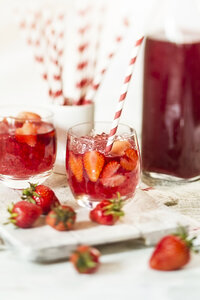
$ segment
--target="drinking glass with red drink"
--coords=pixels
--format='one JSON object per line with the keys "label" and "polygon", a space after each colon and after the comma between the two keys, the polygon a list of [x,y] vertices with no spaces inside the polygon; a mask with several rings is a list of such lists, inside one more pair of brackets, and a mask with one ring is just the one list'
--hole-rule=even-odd
{"label": "drinking glass with red drink", "polygon": [[38,107],[38,108],[22,106],[4,106],[0,108],[0,181],[12,188],[24,188],[28,186],[28,182],[35,183],[40,183],[46,179],[52,172],[56,156],[56,134],[52,119],[54,115],[45,108]]}
{"label": "drinking glass with red drink", "polygon": [[75,199],[81,206],[85,206],[90,208],[94,207],[97,203],[104,199],[111,199],[116,197],[118,192],[124,201],[133,197],[140,180],[140,153],[138,145],[137,136],[135,130],[127,125],[119,124],[117,134],[110,152],[106,153],[106,146],[111,126],[111,122],[97,122],[95,123],[84,123],[76,125],[70,128],[68,132],[66,158],[66,167],[68,182]]}

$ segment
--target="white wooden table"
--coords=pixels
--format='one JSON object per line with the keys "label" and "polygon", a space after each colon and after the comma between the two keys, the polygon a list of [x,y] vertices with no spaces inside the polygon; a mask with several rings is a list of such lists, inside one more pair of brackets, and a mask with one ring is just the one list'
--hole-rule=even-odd
{"label": "white wooden table", "polygon": [[[31,262],[19,256],[15,248],[7,250],[0,251],[0,299],[3,300],[48,299],[62,298],[71,299],[117,299],[158,300],[200,300],[200,294],[199,278],[200,274],[200,256],[193,256],[191,262],[182,270],[174,272],[159,272],[151,270],[148,266],[148,261],[154,247],[146,247],[138,240],[132,240],[114,244],[109,244],[98,247],[102,253],[101,262],[101,266],[98,272],[92,275],[78,275],[71,264],[66,260],[54,263],[42,263]],[[65,187],[59,187],[60,182],[65,182],[65,178],[57,176],[49,180],[49,182],[60,196],[65,195]],[[16,197],[16,191],[9,190],[5,198],[9,202]],[[0,185],[0,192],[4,189],[4,196],[6,188]],[[1,202],[0,210],[2,211],[5,203]],[[154,197],[159,193],[158,191],[154,191]],[[2,212],[0,220],[4,219]],[[199,223],[194,221],[193,226]],[[152,204],[148,209],[152,210]],[[17,192],[17,196],[21,195]],[[60,192],[57,191],[61,188]],[[1,199],[3,200],[2,194]]]}

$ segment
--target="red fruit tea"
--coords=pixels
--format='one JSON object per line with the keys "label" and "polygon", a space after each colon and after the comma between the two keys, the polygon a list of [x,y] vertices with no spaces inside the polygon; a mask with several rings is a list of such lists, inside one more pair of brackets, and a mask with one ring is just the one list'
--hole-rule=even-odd
{"label": "red fruit tea", "polygon": [[191,34],[187,36],[191,39],[187,43],[177,44],[164,40],[158,36],[148,37],[146,41],[144,64],[144,85],[143,108],[142,147],[142,157],[143,171],[150,172],[160,173],[178,177],[181,179],[191,179],[200,175],[200,66],[200,35],[195,37]]}
{"label": "red fruit tea", "polygon": [[[6,176],[18,180],[26,179],[32,176],[47,172],[52,169],[55,161],[56,153],[56,139],[55,130],[52,124],[47,122],[39,121],[36,122],[32,121],[31,122],[27,121],[17,120],[13,118],[4,118],[0,123],[0,171],[1,177]],[[31,131],[31,135],[27,133]]]}
{"label": "red fruit tea", "polygon": [[125,200],[132,197],[134,194],[140,178],[140,156],[136,141],[132,138],[125,138],[121,136],[116,137],[115,143],[113,149],[110,153],[105,153],[106,144],[107,144],[108,135],[104,133],[91,136],[90,135],[78,137],[68,135],[66,158],[66,167],[68,179],[68,182],[72,192],[77,200],[81,199],[91,201],[100,201],[104,199],[111,199],[117,196],[117,192],[120,193],[121,197]]}

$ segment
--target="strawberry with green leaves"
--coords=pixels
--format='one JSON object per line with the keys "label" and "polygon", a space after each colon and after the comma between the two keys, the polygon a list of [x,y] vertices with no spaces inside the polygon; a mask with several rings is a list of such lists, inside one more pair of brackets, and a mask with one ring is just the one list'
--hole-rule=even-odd
{"label": "strawberry with green leaves", "polygon": [[54,206],[59,203],[58,199],[52,189],[44,185],[40,185],[29,183],[30,185],[30,187],[22,191],[22,195],[21,199],[35,204],[41,207],[42,211],[43,214],[47,214],[51,209]]}
{"label": "strawberry with green leaves", "polygon": [[10,213],[10,216],[8,220],[8,223],[12,223],[16,226],[22,228],[28,228],[32,227],[37,220],[40,216],[42,212],[41,208],[35,204],[23,201],[19,201],[8,208],[8,212]]}
{"label": "strawberry with green leaves", "polygon": [[123,202],[120,197],[119,192],[118,194],[118,198],[116,199],[108,200],[104,200],[99,203],[94,209],[90,211],[90,219],[94,222],[104,225],[113,225],[118,221],[121,216],[124,216],[124,213],[122,209]]}
{"label": "strawberry with green leaves", "polygon": [[78,247],[77,248],[71,256],[70,259],[70,261],[74,266],[77,271],[82,274],[90,274],[95,273],[98,269],[100,265],[100,260],[99,262],[100,254],[100,253],[96,248],[85,245],[82,245]]}
{"label": "strawberry with green leaves", "polygon": [[167,271],[176,270],[181,268],[185,266],[190,260],[190,251],[195,249],[193,245],[193,242],[194,238],[190,239],[189,240],[187,232],[184,228],[180,227],[176,234],[174,234],[168,235],[162,238],[157,245],[150,259],[149,264],[152,269],[163,271]]}
{"label": "strawberry with green leaves", "polygon": [[73,208],[69,206],[59,205],[55,205],[57,206],[53,207],[46,217],[46,224],[50,226],[59,231],[64,231],[71,230],[75,222],[76,218],[76,214]]}

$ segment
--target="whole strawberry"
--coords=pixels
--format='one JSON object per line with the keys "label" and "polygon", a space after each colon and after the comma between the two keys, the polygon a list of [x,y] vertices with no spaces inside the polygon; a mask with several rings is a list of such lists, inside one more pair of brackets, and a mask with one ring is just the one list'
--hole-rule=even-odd
{"label": "whole strawberry", "polygon": [[32,227],[36,220],[38,219],[42,212],[40,207],[32,203],[27,202],[23,201],[20,201],[15,204],[12,204],[12,206],[8,208],[8,212],[10,213],[10,217],[8,221],[8,223],[12,223],[18,227],[23,228],[28,228]]}
{"label": "whole strawberry", "polygon": [[55,229],[61,231],[71,230],[75,222],[76,218],[76,214],[72,207],[68,206],[64,206],[58,205],[54,207],[53,207],[46,217],[46,223]]}
{"label": "whole strawberry", "polygon": [[47,214],[51,209],[51,207],[52,207],[59,203],[58,199],[52,189],[44,185],[40,185],[29,183],[30,185],[30,187],[26,189],[23,190],[21,199],[35,204],[41,207],[42,211],[43,214]]}
{"label": "whole strawberry", "polygon": [[85,245],[80,245],[82,246],[77,247],[76,251],[72,254],[70,258],[70,262],[74,265],[75,269],[80,273],[85,274],[89,274],[94,273],[98,270],[100,263],[99,259],[100,257],[100,253],[96,248]]}
{"label": "whole strawberry", "polygon": [[168,235],[162,238],[158,244],[157,245],[150,259],[149,263],[150,267],[157,270],[166,271],[176,270],[181,268],[187,264],[189,262],[190,258],[190,251],[193,247],[193,240],[194,238],[189,240],[188,237],[186,230],[184,228],[180,228],[178,233],[174,235]]}
{"label": "whole strawberry", "polygon": [[121,199],[119,193],[117,199],[108,200],[104,200],[99,203],[94,209],[90,211],[90,219],[94,222],[96,222],[103,225],[113,225],[118,221],[120,217],[124,215],[124,213],[122,210],[123,201]]}

